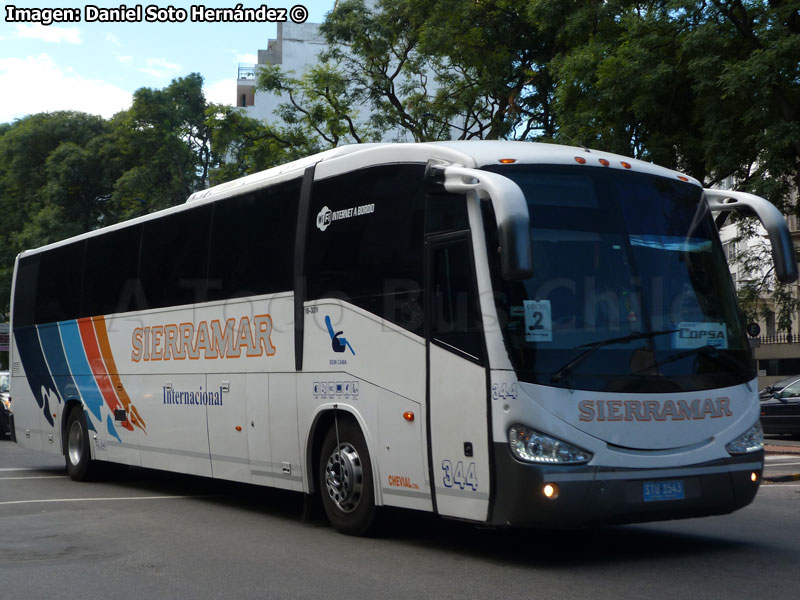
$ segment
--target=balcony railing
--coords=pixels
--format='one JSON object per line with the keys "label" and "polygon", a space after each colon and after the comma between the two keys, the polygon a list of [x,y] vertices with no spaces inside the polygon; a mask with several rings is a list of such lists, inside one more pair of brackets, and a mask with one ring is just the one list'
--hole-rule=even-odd
{"label": "balcony railing", "polygon": [[779,334],[760,336],[757,338],[762,345],[767,344],[800,343],[800,334],[784,333]]}
{"label": "balcony railing", "polygon": [[239,65],[238,70],[238,79],[254,80],[256,77],[256,65]]}

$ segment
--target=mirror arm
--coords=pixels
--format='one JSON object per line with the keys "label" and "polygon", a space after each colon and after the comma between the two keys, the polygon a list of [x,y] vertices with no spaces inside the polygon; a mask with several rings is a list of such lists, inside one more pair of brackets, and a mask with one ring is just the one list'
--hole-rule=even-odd
{"label": "mirror arm", "polygon": [[776,276],[781,283],[791,283],[798,280],[798,270],[795,256],[794,247],[788,227],[783,216],[774,205],[765,199],[755,195],[742,192],[713,189],[705,189],[704,194],[710,210],[714,212],[750,209],[755,213],[766,230],[771,244]]}
{"label": "mirror arm", "polygon": [[499,174],[455,165],[444,167],[444,179],[443,184],[446,191],[459,194],[473,191],[482,199],[491,201],[496,217],[501,250],[502,273],[505,280],[519,280],[529,278],[533,273],[533,266],[529,222],[529,213],[524,194],[518,185],[510,179]]}

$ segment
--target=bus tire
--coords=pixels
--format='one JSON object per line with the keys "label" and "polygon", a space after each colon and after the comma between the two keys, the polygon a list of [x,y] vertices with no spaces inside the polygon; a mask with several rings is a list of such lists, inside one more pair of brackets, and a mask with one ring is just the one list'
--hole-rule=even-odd
{"label": "bus tire", "polygon": [[81,407],[75,407],[68,415],[65,431],[65,457],[67,474],[75,481],[90,481],[96,477],[98,470],[98,465],[91,457],[89,430],[87,426],[85,414]]}
{"label": "bus tire", "polygon": [[338,424],[338,445],[336,423],[330,428],[323,443],[319,463],[319,487],[323,506],[328,519],[337,531],[348,535],[363,536],[372,533],[376,520],[376,512],[373,476],[371,462],[364,437],[358,425],[352,419],[341,419]]}

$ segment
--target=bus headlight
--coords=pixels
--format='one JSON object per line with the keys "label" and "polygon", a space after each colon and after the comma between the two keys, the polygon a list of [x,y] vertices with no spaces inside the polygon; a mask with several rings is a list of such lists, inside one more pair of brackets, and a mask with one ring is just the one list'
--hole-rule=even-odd
{"label": "bus headlight", "polygon": [[764,444],[763,429],[759,420],[754,425],[743,434],[725,446],[729,454],[743,454],[757,451],[763,449]]}
{"label": "bus headlight", "polygon": [[579,464],[587,462],[593,457],[591,453],[568,443],[519,424],[515,424],[508,430],[509,441],[512,452],[516,458],[526,462],[545,464]]}

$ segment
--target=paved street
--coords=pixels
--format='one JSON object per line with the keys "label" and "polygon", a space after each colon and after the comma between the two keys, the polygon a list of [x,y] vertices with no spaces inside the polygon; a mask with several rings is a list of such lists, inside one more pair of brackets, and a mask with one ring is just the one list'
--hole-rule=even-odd
{"label": "paved street", "polygon": [[[381,536],[369,540],[338,535],[323,521],[302,522],[299,495],[131,468],[110,481],[92,484],[75,483],[65,476],[62,458],[26,450],[2,440],[0,454],[0,598],[142,598],[152,594],[159,598],[582,598],[600,599],[681,598],[797,598],[796,577],[800,554],[800,482],[764,483],[754,504],[735,514],[721,517],[570,532],[485,530],[416,513],[392,512]],[[769,460],[768,473],[778,461]]]}

